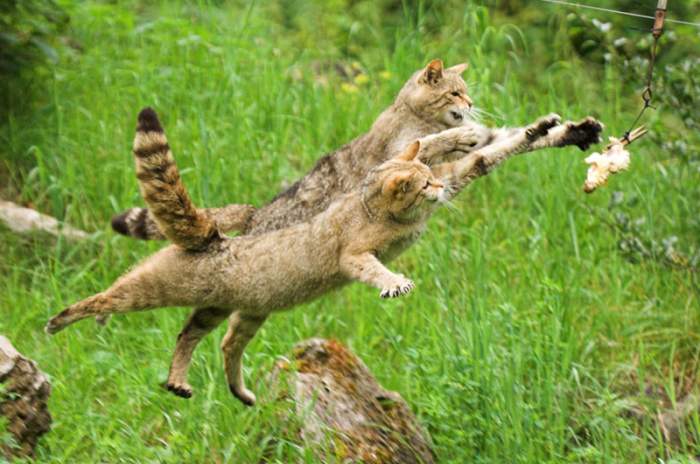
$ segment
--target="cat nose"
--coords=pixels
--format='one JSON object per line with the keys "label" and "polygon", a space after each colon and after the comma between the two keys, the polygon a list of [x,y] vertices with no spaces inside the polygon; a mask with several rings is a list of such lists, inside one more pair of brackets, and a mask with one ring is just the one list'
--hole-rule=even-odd
{"label": "cat nose", "polygon": [[460,111],[455,111],[451,110],[450,113],[454,120],[457,121],[461,121],[463,118],[462,112]]}

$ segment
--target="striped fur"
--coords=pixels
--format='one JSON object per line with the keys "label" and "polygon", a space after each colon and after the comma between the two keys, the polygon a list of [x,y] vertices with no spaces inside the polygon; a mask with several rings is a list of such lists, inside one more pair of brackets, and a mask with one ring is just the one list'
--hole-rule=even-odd
{"label": "striped fur", "polygon": [[[165,236],[160,230],[153,216],[147,208],[131,208],[112,218],[111,224],[114,231],[124,235],[143,240],[166,240]],[[216,223],[218,229],[222,232],[243,231],[249,222],[256,209],[251,205],[243,204],[231,204],[223,207],[198,209]]]}
{"label": "striped fur", "polygon": [[147,240],[164,240],[166,238],[160,230],[155,220],[147,208],[131,208],[120,214],[113,217],[111,223],[113,230],[123,235],[127,235],[138,239]]}
{"label": "striped fur", "polygon": [[[221,232],[235,230],[247,235],[256,235],[307,221],[325,210],[331,202],[358,186],[370,170],[396,155],[414,140],[421,139],[420,159],[430,165],[454,161],[488,145],[505,142],[522,133],[527,128],[488,128],[471,119],[472,102],[461,74],[467,68],[465,63],[444,69],[441,60],[433,60],[423,69],[416,72],[406,83],[391,106],[382,113],[369,131],[337,150],[321,158],[309,173],[273,198],[270,202],[256,210],[247,205],[230,205],[222,209],[203,209],[216,222]],[[567,122],[553,129],[534,143],[527,146],[527,150],[574,145],[584,149],[590,144],[598,142],[602,126],[598,121],[590,118],[578,123]],[[112,227],[116,232],[138,238],[149,239],[164,239],[151,215],[140,209],[131,209],[113,218]]]}
{"label": "striped fur", "polygon": [[[108,289],[65,309],[47,323],[45,330],[53,334],[82,319],[170,306],[198,306],[179,337],[166,387],[177,395],[189,398],[193,391],[187,382],[187,371],[194,348],[201,339],[228,316],[229,326],[222,343],[225,371],[231,393],[247,405],[255,404],[256,396],[245,386],[242,364],[243,351],[270,313],[292,308],[355,280],[377,288],[384,299],[408,294],[415,286],[411,280],[388,269],[385,264],[412,244],[422,233],[428,220],[448,191],[452,196],[470,182],[513,155],[524,151],[558,124],[559,117],[552,114],[508,139],[489,145],[459,160],[430,168],[419,160],[421,142],[415,141],[403,152],[369,172],[361,185],[338,199],[324,211],[307,222],[279,230],[233,238],[222,237],[201,252],[189,252],[177,246],[166,247],[123,275]],[[142,122],[134,150],[145,195],[166,236],[178,236],[186,232],[184,239],[206,245],[212,241],[198,222],[204,216],[197,212],[182,189],[164,137],[156,123],[155,114],[146,114],[149,118]],[[179,211],[176,216],[164,216],[172,207]],[[211,221],[201,220],[202,224],[211,226]],[[182,222],[182,229],[172,228]]]}
{"label": "striped fur", "polygon": [[[164,236],[177,245],[188,250],[199,251],[204,249],[213,241],[221,238],[215,222],[207,215],[197,210],[182,183],[168,143],[155,111],[150,108],[145,108],[139,113],[137,131],[134,141],[133,150],[136,167],[136,173],[142,195],[150,209],[150,213]],[[137,221],[136,224],[145,224],[145,221]],[[146,215],[139,212],[139,217]],[[145,235],[145,229],[140,235]]]}

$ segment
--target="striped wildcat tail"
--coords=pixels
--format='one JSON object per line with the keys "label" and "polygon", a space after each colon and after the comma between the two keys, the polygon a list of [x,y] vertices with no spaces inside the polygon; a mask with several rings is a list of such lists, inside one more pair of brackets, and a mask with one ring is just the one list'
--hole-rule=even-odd
{"label": "striped wildcat tail", "polygon": [[213,241],[220,238],[215,222],[205,214],[194,206],[181,180],[162,127],[154,110],[148,107],[139,112],[137,129],[133,146],[137,177],[142,195],[148,206],[152,215],[165,237],[185,249],[195,251],[204,249]]}
{"label": "striped wildcat tail", "polygon": [[111,224],[113,230],[120,234],[143,240],[163,240],[167,238],[161,232],[157,224],[150,213],[148,209],[135,207],[124,211],[121,213],[112,217]]}

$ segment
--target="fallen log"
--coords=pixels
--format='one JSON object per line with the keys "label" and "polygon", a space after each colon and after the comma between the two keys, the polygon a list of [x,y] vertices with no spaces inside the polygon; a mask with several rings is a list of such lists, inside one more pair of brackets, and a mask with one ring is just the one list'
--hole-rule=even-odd
{"label": "fallen log", "polygon": [[435,463],[435,457],[429,435],[420,425],[404,400],[398,393],[386,390],[380,385],[363,362],[340,343],[333,340],[311,339],[298,344],[294,349],[292,359],[277,362],[272,375],[272,392],[276,399],[291,399],[294,405],[294,416],[298,424],[298,438],[306,448],[312,448],[321,462],[361,462],[369,464],[388,464]]}
{"label": "fallen log", "polygon": [[89,237],[88,233],[63,223],[52,217],[38,212],[32,209],[24,207],[8,201],[0,200],[0,222],[4,223],[10,230],[22,234],[38,231],[46,232],[54,236],[63,236],[71,240],[81,240]]}
{"label": "fallen log", "polygon": [[16,457],[33,457],[35,447],[40,436],[49,431],[52,419],[47,407],[47,403],[51,388],[47,378],[37,367],[36,363],[21,355],[4,336],[0,336],[0,419],[3,423],[4,430],[0,429],[0,436],[5,435],[11,437],[9,441],[4,439],[0,441],[0,456],[9,459]]}

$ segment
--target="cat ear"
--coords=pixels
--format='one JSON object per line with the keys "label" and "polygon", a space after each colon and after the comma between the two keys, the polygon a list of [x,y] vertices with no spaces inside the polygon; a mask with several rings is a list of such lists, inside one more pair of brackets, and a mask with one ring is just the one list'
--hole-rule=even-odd
{"label": "cat ear", "polygon": [[428,64],[422,73],[420,80],[425,83],[432,85],[436,84],[443,76],[443,64],[442,60],[438,59],[434,59]]}
{"label": "cat ear", "polygon": [[446,72],[453,73],[460,75],[468,69],[468,63],[460,63],[462,64],[455,65],[450,67],[446,69]]}
{"label": "cat ear", "polygon": [[420,142],[421,141],[417,140],[412,143],[399,155],[395,157],[396,160],[405,161],[412,161],[417,155],[420,149]]}
{"label": "cat ear", "polygon": [[406,193],[412,173],[404,171],[402,172],[398,172],[393,174],[386,180],[382,189],[382,194],[387,194],[401,192]]}

